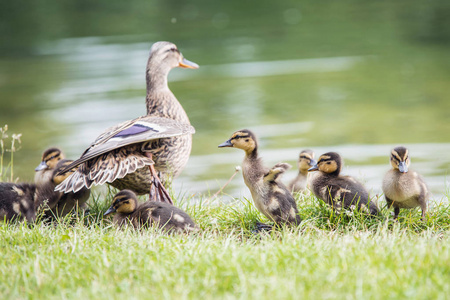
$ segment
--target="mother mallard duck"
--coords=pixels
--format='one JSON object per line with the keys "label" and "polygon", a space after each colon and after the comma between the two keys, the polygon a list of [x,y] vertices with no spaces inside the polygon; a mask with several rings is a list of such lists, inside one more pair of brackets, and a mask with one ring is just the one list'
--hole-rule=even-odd
{"label": "mother mallard duck", "polygon": [[151,48],[146,70],[147,96],[146,95],[147,115],[119,124],[108,129],[95,140],[84,152],[80,158],[65,168],[61,174],[78,166],[77,170],[55,189],[65,192],[76,192],[84,187],[90,188],[94,185],[108,183],[119,189],[130,189],[139,194],[150,193],[151,200],[173,203],[163,184],[172,178],[180,174],[187,162],[191,151],[193,128],[185,111],[168,87],[167,78],[171,69],[178,67],[196,69],[198,65],[185,59],[174,43],[166,42],[156,42]]}

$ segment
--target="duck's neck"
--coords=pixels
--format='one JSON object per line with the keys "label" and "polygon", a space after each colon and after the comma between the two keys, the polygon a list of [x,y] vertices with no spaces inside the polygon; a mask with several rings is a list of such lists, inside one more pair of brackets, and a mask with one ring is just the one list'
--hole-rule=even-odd
{"label": "duck's neck", "polygon": [[157,92],[155,91],[169,90],[168,85],[167,77],[170,70],[163,66],[157,65],[152,62],[150,57],[148,62],[146,72],[147,95]]}
{"label": "duck's neck", "polygon": [[243,162],[242,169],[244,177],[244,180],[251,182],[255,182],[260,176],[264,171],[263,170],[263,166],[261,161],[259,157],[258,158],[258,153],[256,149],[255,149],[251,151],[246,151],[246,154]]}
{"label": "duck's neck", "polygon": [[150,57],[147,67],[146,75],[147,87],[146,105],[147,107],[147,115],[169,118],[185,123],[190,123],[186,113],[183,108],[169,88],[167,78],[170,68],[153,64]]}
{"label": "duck's neck", "polygon": [[309,176],[308,175],[308,169],[299,169],[299,171],[298,176],[305,177]]}
{"label": "duck's neck", "polygon": [[258,153],[257,148],[252,149],[254,150],[249,150],[245,152],[246,154],[245,159],[248,160],[257,160],[258,158]]}

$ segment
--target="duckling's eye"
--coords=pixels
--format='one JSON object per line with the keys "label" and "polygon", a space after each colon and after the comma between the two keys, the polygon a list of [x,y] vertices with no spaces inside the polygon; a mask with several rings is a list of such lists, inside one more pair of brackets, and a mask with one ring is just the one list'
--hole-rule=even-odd
{"label": "duckling's eye", "polygon": [[244,140],[247,142],[249,142],[249,139]]}
{"label": "duckling's eye", "polygon": [[329,161],[325,163],[328,165],[332,163]]}

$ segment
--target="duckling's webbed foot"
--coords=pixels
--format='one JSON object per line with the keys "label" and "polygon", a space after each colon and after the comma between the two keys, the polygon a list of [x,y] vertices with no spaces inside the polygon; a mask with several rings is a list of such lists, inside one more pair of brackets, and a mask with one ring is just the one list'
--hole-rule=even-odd
{"label": "duckling's webbed foot", "polygon": [[273,228],[273,226],[271,225],[266,224],[258,222],[256,223],[256,227],[253,231],[253,233],[258,233],[263,231],[266,232],[270,232]]}
{"label": "duckling's webbed foot", "polygon": [[[154,201],[165,202],[173,205],[173,201],[164,186],[161,182],[158,176],[153,164],[148,166],[151,174],[152,182],[149,193],[149,199],[150,201]],[[152,154],[150,153],[145,153],[146,157],[152,158]]]}

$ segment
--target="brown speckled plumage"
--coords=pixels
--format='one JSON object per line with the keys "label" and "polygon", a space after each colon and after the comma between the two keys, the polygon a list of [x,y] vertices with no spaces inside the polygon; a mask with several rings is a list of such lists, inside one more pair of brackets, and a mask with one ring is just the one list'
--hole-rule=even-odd
{"label": "brown speckled plumage", "polygon": [[[53,172],[52,177],[44,181],[40,181],[39,185],[24,183],[0,183],[0,220],[12,220],[14,219],[21,220],[25,218],[28,222],[34,221],[37,213],[41,210],[45,210],[49,208],[54,208],[63,195],[62,193],[53,191],[56,185],[55,176],[55,172]],[[59,163],[63,162],[62,159]]]}
{"label": "brown speckled plumage", "polygon": [[339,154],[334,152],[329,152],[320,156],[316,166],[309,169],[312,171],[319,170],[319,174],[313,174],[310,184],[312,192],[326,203],[330,205],[337,211],[341,211],[341,209],[360,210],[369,214],[374,215],[378,214],[378,208],[376,204],[370,201],[368,192],[363,185],[352,177],[340,175],[340,173],[342,166],[342,160]]}
{"label": "brown speckled plumage", "polygon": [[0,183],[0,221],[6,220],[4,221],[13,220],[21,220],[25,218],[28,222],[33,222],[36,217],[36,212],[34,200],[36,199],[36,186],[32,184],[28,184],[24,183],[20,184],[10,183]]}
{"label": "brown speckled plumage", "polygon": [[[108,129],[101,135],[96,140],[71,167],[81,165],[78,170],[56,189],[67,192],[71,191],[75,192],[82,187],[89,188],[93,185],[108,183],[119,189],[128,188],[139,194],[148,193],[155,179],[150,173],[149,168],[152,164],[163,183],[171,178],[178,176],[186,165],[191,149],[193,129],[183,108],[168,87],[167,82],[167,77],[170,70],[175,67],[197,68],[197,65],[185,60],[174,44],[167,42],[158,42],[152,46],[146,72],[147,84],[147,116],[128,121]],[[139,126],[149,129],[144,137],[142,133],[123,134],[128,132],[139,130]],[[113,143],[114,140],[120,140],[120,143]]]}
{"label": "brown speckled plumage", "polygon": [[295,201],[292,195],[285,185],[277,178],[291,166],[285,163],[279,163],[270,169],[265,167],[262,162],[261,158],[258,157],[258,149],[256,137],[251,131],[244,129],[235,132],[229,140],[218,147],[234,147],[244,150],[246,154],[242,165],[242,169],[244,180],[251,193],[256,207],[266,216],[271,220],[278,224],[288,223],[289,224],[300,224],[301,221]]}
{"label": "brown speckled plumage", "polygon": [[[60,183],[75,171],[75,169],[71,170],[60,176],[56,177],[56,173],[62,170],[74,161],[64,159],[65,155],[59,148],[50,148],[44,151],[40,165],[36,168],[35,183],[38,186],[49,185],[52,180],[53,183],[52,188],[54,189],[56,185]],[[56,204],[51,206],[50,209],[46,210],[45,214],[50,217],[56,217],[54,216],[62,217],[77,209],[86,209],[87,207],[86,202],[90,196],[90,192],[87,188],[83,188],[75,193],[71,192],[62,194],[60,198]]]}
{"label": "brown speckled plumage", "polygon": [[106,215],[113,213],[115,213],[113,220],[116,225],[121,227],[122,226],[130,225],[137,229],[155,226],[169,233],[180,232],[188,233],[194,231],[198,231],[198,227],[186,212],[172,205],[161,202],[149,201],[139,204],[135,193],[129,190],[123,190],[115,195],[111,206],[105,214]]}
{"label": "brown speckled plumage", "polygon": [[[90,196],[90,190],[86,188],[83,188],[76,192],[63,193],[60,198],[54,206],[50,207],[50,211],[46,211],[47,215],[55,217],[62,217],[68,214],[77,210],[84,210],[88,208],[86,203]],[[58,176],[57,174],[73,162],[72,160],[65,160],[65,159],[58,162],[53,174],[53,189],[60,183],[63,181],[69,176],[77,170],[75,168],[63,174]]]}

